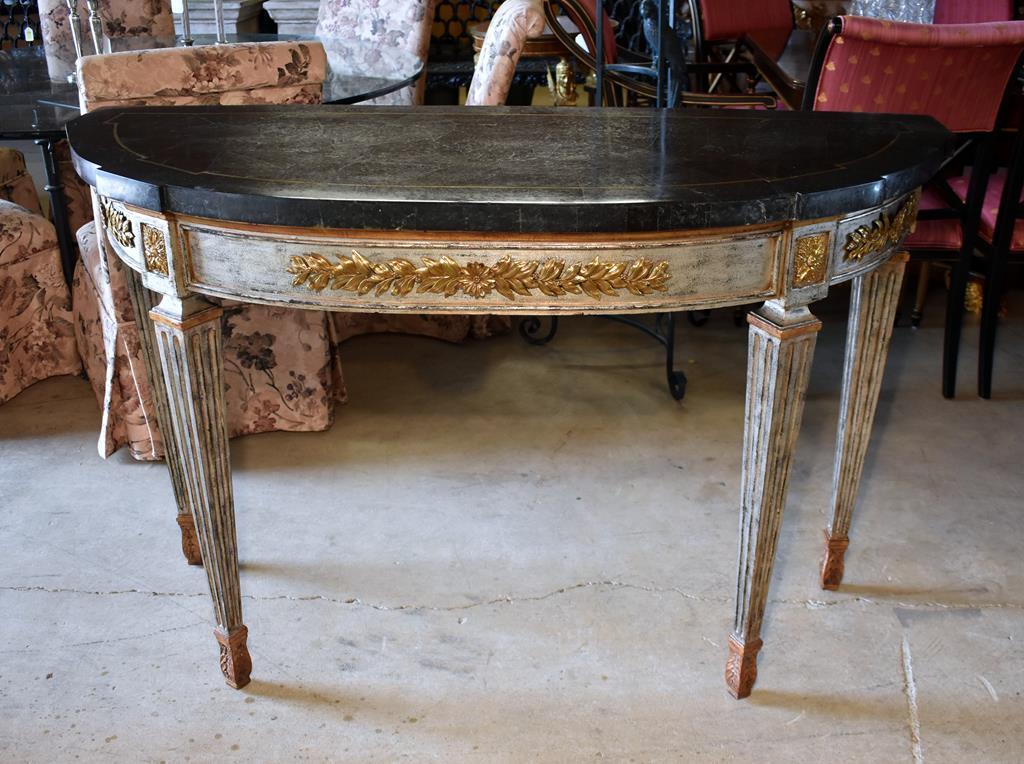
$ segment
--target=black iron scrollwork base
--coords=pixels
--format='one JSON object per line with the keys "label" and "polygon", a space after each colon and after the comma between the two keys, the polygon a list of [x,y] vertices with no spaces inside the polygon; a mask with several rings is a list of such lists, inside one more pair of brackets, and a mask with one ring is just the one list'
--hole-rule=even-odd
{"label": "black iron scrollwork base", "polygon": [[[674,356],[676,313],[660,313],[655,315],[654,327],[635,319],[621,316],[606,316],[605,318],[636,328],[663,345],[666,353],[666,375],[669,392],[673,399],[678,401],[684,398],[687,385],[687,378],[684,372],[675,368]],[[518,328],[520,335],[527,343],[538,346],[545,345],[551,341],[558,331],[559,320],[556,316],[548,318],[549,324],[547,334],[542,333],[543,323],[542,317],[529,317],[520,321]]]}

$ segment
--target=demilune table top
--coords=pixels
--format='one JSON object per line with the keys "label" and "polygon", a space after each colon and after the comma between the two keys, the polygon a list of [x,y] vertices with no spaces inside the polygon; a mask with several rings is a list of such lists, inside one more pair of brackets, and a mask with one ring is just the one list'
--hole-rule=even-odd
{"label": "demilune table top", "polygon": [[161,108],[107,109],[76,118],[67,128],[79,173],[104,196],[154,211],[211,217],[253,224],[355,229],[572,233],[656,231],[728,227],[820,218],[879,204],[912,191],[937,171],[952,147],[952,135],[930,117],[728,110],[576,109],[449,107],[214,106]]}

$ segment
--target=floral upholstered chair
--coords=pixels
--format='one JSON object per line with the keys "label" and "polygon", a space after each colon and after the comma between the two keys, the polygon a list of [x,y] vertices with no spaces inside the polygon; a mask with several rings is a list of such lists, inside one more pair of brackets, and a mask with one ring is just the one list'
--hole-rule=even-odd
{"label": "floral upholstered chair", "polygon": [[81,368],[75,344],[69,292],[62,273],[55,228],[40,213],[39,200],[20,153],[9,149],[0,148],[0,403],[9,400],[33,383],[52,376],[78,373]]}
{"label": "floral upholstered chair", "polygon": [[[320,0],[316,30],[316,36],[324,41],[331,70],[338,72],[352,72],[364,75],[402,77],[415,67],[415,62],[426,62],[433,20],[434,0]],[[363,103],[379,105],[422,105],[426,77],[422,77],[413,85]]]}
{"label": "floral upholstered chair", "polygon": [[42,214],[39,198],[33,181],[28,173],[24,157],[21,152],[8,148],[0,148],[0,200],[12,202],[35,214]]}
{"label": "floral upholstered chair", "polygon": [[[156,37],[175,36],[170,0],[97,0],[98,11],[102,21],[102,33],[109,38],[144,35]],[[40,23],[48,67],[52,79],[63,79],[75,70],[76,53],[73,45],[67,0],[38,0]],[[87,54],[94,51],[88,23],[88,10],[84,0],[77,0],[81,19],[82,53]]]}
{"label": "floral upholstered chair", "polygon": [[467,106],[487,105],[504,105],[509,93],[519,58],[528,39],[538,37],[543,33],[546,23],[542,0],[506,0],[499,7],[488,26],[486,34],[478,56],[466,103]]}
{"label": "floral upholstered chair", "polygon": [[972,257],[978,242],[978,227],[996,136],[1002,129],[1010,83],[1024,53],[1024,21],[943,25],[919,25],[850,16],[835,19],[814,63],[805,96],[805,110],[924,114],[933,117],[961,138],[961,155],[974,150],[974,170],[962,201],[944,178],[936,178],[923,190],[916,229],[903,244],[913,257],[924,260],[945,260],[955,263],[946,316],[942,385],[943,396],[950,398],[955,394],[957,363],[966,289]]}
{"label": "floral upholstered chair", "polygon": [[[84,57],[77,66],[80,98],[84,112],[113,106],[278,103],[318,103],[327,62],[318,43],[257,43],[148,50]],[[280,429],[315,430],[330,426],[334,403],[346,396],[327,314],[258,306],[231,306],[225,311],[224,324],[228,418],[231,435]],[[77,268],[73,287],[76,336],[85,368],[104,413],[99,450],[104,457],[125,444],[136,458],[153,459],[163,455],[150,389],[139,347],[139,337],[129,296],[131,275],[97,237],[98,223],[79,228],[77,236],[82,259]]]}
{"label": "floral upholstered chair", "polygon": [[[389,331],[416,334],[457,342],[470,335],[487,336],[491,326],[487,318],[334,314],[255,305],[228,305],[223,322],[227,417],[231,436],[277,430],[306,431],[327,429],[333,421],[334,404],[347,397],[336,349],[341,341],[360,334]],[[320,43],[277,42],[162,49],[85,57],[79,64],[80,99],[85,112],[111,106],[224,104],[307,104],[320,102],[326,56]],[[129,298],[130,277],[114,254],[99,245],[96,225],[83,226],[77,233],[82,257],[74,283],[75,328],[82,358],[104,413],[99,449],[105,457],[124,444],[139,459],[157,459],[163,452],[153,412],[152,393],[139,350],[138,330]]]}

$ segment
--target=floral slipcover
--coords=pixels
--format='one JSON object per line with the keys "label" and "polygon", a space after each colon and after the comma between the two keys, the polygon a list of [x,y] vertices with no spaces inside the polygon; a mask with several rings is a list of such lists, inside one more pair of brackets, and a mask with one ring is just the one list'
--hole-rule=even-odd
{"label": "floral slipcover", "polygon": [[90,187],[78,176],[71,159],[70,148],[67,140],[60,140],[54,146],[54,154],[58,164],[59,177],[63,188],[65,213],[68,221],[68,230],[73,234],[82,226],[93,220],[93,208]]}
{"label": "floral slipcover", "polygon": [[53,226],[45,218],[12,201],[0,200],[0,403],[7,401],[35,382],[52,376],[78,373],[81,367],[75,344],[69,292],[62,273],[60,255]]}
{"label": "floral slipcover", "polygon": [[497,10],[488,26],[476,63],[466,102],[466,106],[489,105],[505,105],[518,61],[527,40],[542,35],[546,22],[543,9],[543,0],[505,0]]}
{"label": "floral slipcover", "polygon": [[27,170],[24,157],[20,152],[13,149],[0,147],[0,199],[12,202],[37,215],[41,215],[42,211],[37,192],[33,181]]}
{"label": "floral slipcover", "polygon": [[[320,0],[315,36],[325,39],[331,70],[339,72],[352,72],[367,76],[402,77],[414,67],[416,61],[426,63],[433,20],[435,0]],[[362,103],[380,105],[413,105],[422,103],[426,77],[421,77],[414,85]]]}
{"label": "floral slipcover", "polygon": [[[102,21],[102,29],[104,36],[112,38],[130,36],[175,36],[170,0],[97,0],[98,11]],[[76,57],[70,26],[67,0],[38,0],[39,17],[49,73],[52,79],[62,80],[75,70]],[[89,12],[85,0],[77,0],[79,9],[82,53],[88,54],[94,51],[88,20]]]}
{"label": "floral slipcover", "polygon": [[[458,342],[471,335],[481,337],[504,325],[489,318],[337,314],[225,302],[223,323],[227,418],[230,436],[278,430],[305,431],[326,429],[333,423],[334,404],[347,397],[336,347],[345,339],[360,334],[385,331],[417,334]],[[80,98],[86,111],[110,106],[281,103],[318,103],[326,65],[325,52],[317,42],[226,45],[138,51],[83,58],[79,65]],[[105,457],[124,444],[139,459],[158,459],[163,452],[135,324],[122,265],[104,241],[101,248],[94,225],[83,226],[77,233],[82,257],[74,282],[75,334],[86,369],[104,413],[98,450]]]}

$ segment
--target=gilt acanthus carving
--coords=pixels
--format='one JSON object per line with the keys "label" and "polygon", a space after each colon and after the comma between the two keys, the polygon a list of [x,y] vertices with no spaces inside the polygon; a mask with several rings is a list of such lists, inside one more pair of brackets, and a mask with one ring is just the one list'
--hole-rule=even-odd
{"label": "gilt acanthus carving", "polygon": [[103,226],[108,235],[125,248],[133,248],[135,244],[135,237],[131,222],[124,212],[117,208],[106,197],[100,197],[101,214]]}
{"label": "gilt acanthus carving", "polygon": [[145,265],[147,270],[167,276],[169,272],[165,240],[163,233],[158,229],[143,223],[140,227],[141,228]]}
{"label": "gilt acanthus carving", "polygon": [[797,239],[794,264],[793,287],[802,287],[823,282],[827,274],[830,235],[827,231]]}
{"label": "gilt acanthus carving", "polygon": [[860,226],[848,235],[844,248],[846,260],[860,260],[869,255],[881,253],[899,244],[905,236],[911,232],[916,222],[919,198],[919,193],[915,193],[908,198],[896,214],[890,217],[883,212],[873,224]]}
{"label": "gilt acanthus carving", "polygon": [[337,264],[317,253],[292,257],[287,272],[294,275],[293,286],[305,286],[316,292],[328,289],[364,294],[404,296],[414,292],[421,294],[439,294],[450,297],[460,294],[480,299],[496,292],[509,300],[531,296],[535,290],[550,297],[585,294],[598,301],[604,295],[613,296],[623,290],[635,296],[644,296],[666,290],[670,275],[668,261],[653,262],[645,258],[624,262],[602,262],[599,258],[583,263],[568,264],[563,260],[521,261],[506,255],[490,266],[479,262],[460,263],[444,255],[437,260],[422,256],[420,266],[407,259],[394,259],[373,263],[353,249],[352,256],[339,256]]}

